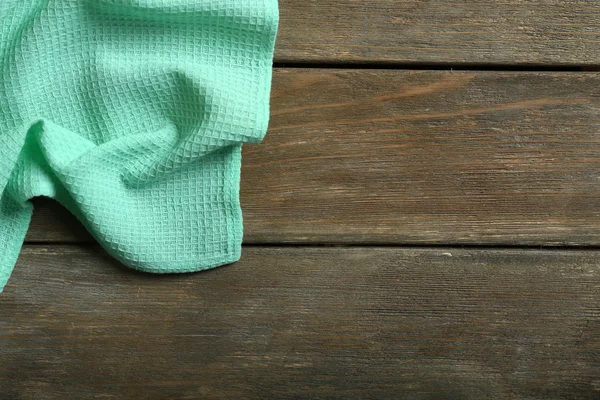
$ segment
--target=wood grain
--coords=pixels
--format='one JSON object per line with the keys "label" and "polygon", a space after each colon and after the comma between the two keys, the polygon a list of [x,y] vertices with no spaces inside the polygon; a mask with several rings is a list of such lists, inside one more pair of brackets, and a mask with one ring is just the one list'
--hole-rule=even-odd
{"label": "wood grain", "polygon": [[[271,127],[263,144],[244,149],[241,194],[245,214],[245,243],[376,243],[532,245],[600,245],[600,95],[600,73],[477,72],[279,69],[275,71]],[[44,201],[37,209],[27,240],[69,242],[90,239],[67,213],[48,206]]]}
{"label": "wood grain", "polygon": [[365,399],[590,399],[600,397],[600,255],[594,251],[480,250],[436,249],[247,247],[239,263],[207,272],[173,276],[147,275],[122,268],[95,246],[27,246],[0,301],[0,383],[3,399],[61,399],[68,398],[155,399],[173,398],[274,399],[360,398]]}
{"label": "wood grain", "polygon": [[600,58],[600,3],[596,0],[478,0],[461,1],[451,0],[301,0],[280,0],[281,20],[276,50],[276,62],[340,62],[421,64],[426,63],[524,65],[598,65]]}

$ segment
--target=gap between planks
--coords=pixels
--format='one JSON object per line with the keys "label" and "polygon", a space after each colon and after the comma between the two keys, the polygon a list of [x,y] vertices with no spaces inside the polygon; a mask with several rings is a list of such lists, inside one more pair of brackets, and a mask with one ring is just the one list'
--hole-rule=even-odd
{"label": "gap between planks", "polygon": [[469,71],[478,72],[482,71],[501,72],[596,72],[600,71],[600,65],[596,66],[572,65],[548,64],[525,64],[521,65],[517,64],[490,64],[462,63],[458,64],[441,62],[437,63],[398,63],[364,62],[356,63],[338,62],[323,63],[301,62],[274,62],[273,68],[298,69],[336,69],[359,70],[390,70],[431,71]]}

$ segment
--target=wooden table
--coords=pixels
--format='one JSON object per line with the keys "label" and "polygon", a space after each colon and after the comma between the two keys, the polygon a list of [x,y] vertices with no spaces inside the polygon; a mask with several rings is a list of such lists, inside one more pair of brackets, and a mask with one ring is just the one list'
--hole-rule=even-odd
{"label": "wooden table", "polygon": [[599,399],[600,391],[600,72],[600,2],[593,0],[436,0],[280,0],[281,27],[277,45],[270,130],[263,144],[245,147],[241,195],[245,217],[245,247],[241,262],[207,272],[175,276],[157,276],[133,272],[110,258],[66,211],[47,201],[36,201],[36,215],[12,279],[0,299],[0,399],[469,399]]}

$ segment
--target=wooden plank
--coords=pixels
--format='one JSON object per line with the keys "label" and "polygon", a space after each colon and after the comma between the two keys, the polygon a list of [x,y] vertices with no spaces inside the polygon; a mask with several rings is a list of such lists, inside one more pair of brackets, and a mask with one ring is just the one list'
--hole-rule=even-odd
{"label": "wooden plank", "polygon": [[596,0],[500,0],[491,2],[487,0],[471,0],[467,1],[445,0],[428,1],[424,0],[280,0],[281,22],[276,51],[276,60],[282,62],[350,62],[419,64],[428,63],[472,64],[509,64],[598,65],[600,57],[600,3]]}
{"label": "wooden plank", "polygon": [[247,247],[240,263],[199,274],[170,276],[148,275],[122,268],[95,246],[27,246],[4,293],[0,297],[0,383],[4,398],[33,399],[62,398],[187,398],[262,399],[266,398],[459,399],[585,399],[600,398],[600,253],[591,251],[551,251],[367,248],[275,248]]}
{"label": "wooden plank", "polygon": [[[476,72],[280,69],[275,72],[271,128],[263,145],[244,147],[241,196],[245,217],[245,239],[247,243],[303,242],[308,243],[389,243],[539,245],[600,245],[600,95],[600,73]],[[29,241],[75,241],[84,237],[72,222],[61,223],[48,215],[56,210],[43,205],[35,218],[28,236]]]}

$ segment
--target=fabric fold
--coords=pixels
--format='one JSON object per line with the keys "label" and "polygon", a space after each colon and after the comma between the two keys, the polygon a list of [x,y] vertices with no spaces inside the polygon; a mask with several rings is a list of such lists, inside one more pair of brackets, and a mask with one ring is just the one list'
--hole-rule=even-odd
{"label": "fabric fold", "polygon": [[44,0],[2,0],[0,12],[0,288],[6,283],[21,248],[32,213],[31,198],[38,196],[52,197],[71,211],[111,255],[130,268],[157,273],[173,273],[197,271],[234,262],[240,258],[243,229],[239,190],[242,143],[259,143],[267,131],[274,45],[278,22],[277,0]]}

